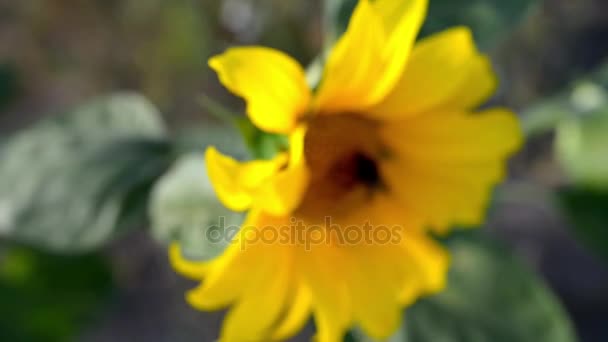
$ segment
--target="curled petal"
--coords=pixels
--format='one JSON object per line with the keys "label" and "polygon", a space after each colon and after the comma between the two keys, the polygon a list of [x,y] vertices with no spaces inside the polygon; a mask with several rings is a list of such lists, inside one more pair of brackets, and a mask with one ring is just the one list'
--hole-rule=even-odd
{"label": "curled petal", "polygon": [[287,163],[287,155],[281,154],[271,160],[257,160],[246,162],[239,162],[232,158],[222,154],[213,147],[209,147],[206,152],[205,157],[209,177],[220,201],[228,208],[235,211],[243,211],[250,208],[261,186],[267,183]]}
{"label": "curled petal", "polygon": [[203,279],[205,275],[208,271],[210,267],[210,261],[192,261],[187,259],[183,257],[181,249],[178,243],[173,242],[170,246],[169,251],[169,259],[172,266],[176,271],[184,276],[195,280],[199,280]]}
{"label": "curled petal", "polygon": [[218,74],[223,85],[235,94],[243,98],[247,104],[247,113],[254,124],[261,129],[269,132],[282,133],[289,133],[296,125],[299,117],[305,114],[309,106],[311,95],[305,77],[304,71],[298,63],[287,55],[274,49],[259,47],[240,47],[229,49],[222,54],[209,59],[209,64]]}

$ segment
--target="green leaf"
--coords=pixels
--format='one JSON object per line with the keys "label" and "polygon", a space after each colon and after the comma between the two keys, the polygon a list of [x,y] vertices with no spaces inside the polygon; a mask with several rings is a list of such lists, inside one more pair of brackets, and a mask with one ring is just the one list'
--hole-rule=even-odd
{"label": "green leaf", "polygon": [[80,252],[98,247],[125,229],[145,222],[147,194],[152,183],[168,169],[173,158],[172,146],[166,141],[164,128],[159,113],[148,101],[138,95],[128,94],[117,94],[92,101],[64,115],[57,116],[39,123],[11,137],[1,151],[0,180],[0,236],[60,252]]}
{"label": "green leaf", "polygon": [[[571,324],[563,309],[554,296],[540,279],[500,246],[467,234],[467,236],[451,238],[448,243],[452,258],[448,289],[439,294],[420,300],[405,312],[404,326],[388,341],[393,342],[426,342],[430,341],[457,342],[491,341],[496,342],[569,342],[576,341]],[[348,337],[355,341],[372,341],[358,332],[354,332]]]}
{"label": "green leaf", "polygon": [[85,255],[77,257],[59,256],[21,247],[5,247],[0,247],[0,321],[0,340],[16,342],[55,342],[72,340],[95,318],[104,302],[111,293],[112,281],[109,268],[98,255]]}
{"label": "green leaf", "polygon": [[288,139],[285,135],[269,133],[263,131],[256,127],[247,119],[240,119],[237,123],[239,129],[254,159],[270,159],[280,152],[288,149]]}
{"label": "green leaf", "polygon": [[[244,118],[234,113],[215,100],[207,96],[200,97],[200,104],[211,114],[224,123],[234,127],[238,130],[246,147],[247,147],[253,158],[258,159],[269,159],[275,156],[279,152],[288,149],[288,141],[285,135],[269,133],[263,131],[256,127],[248,118]],[[226,139],[218,139],[218,137],[214,137],[218,132],[214,133],[212,129],[208,129],[204,132],[199,132],[202,140],[208,142],[226,142]],[[240,144],[235,144],[234,140],[229,141],[229,144],[217,145],[221,147],[226,146],[240,154]],[[231,133],[220,129],[219,134],[224,135],[230,139],[235,139],[231,135]]]}
{"label": "green leaf", "polygon": [[555,129],[559,124],[565,120],[577,120],[599,111],[608,111],[608,64],[584,78],[575,82],[564,91],[547,99],[544,99],[526,109],[522,115],[522,123],[524,131],[527,136],[537,135],[549,132]]}
{"label": "green leaf", "polygon": [[424,341],[496,341],[565,342],[576,341],[571,325],[561,306],[546,286],[517,260],[495,244],[471,239],[457,238],[449,243],[453,264],[450,274],[448,289],[440,294],[420,301],[406,313],[406,324],[404,328],[409,342]]}
{"label": "green leaf", "polygon": [[584,115],[572,116],[560,122],[557,129],[556,144],[556,149],[557,157],[562,166],[569,176],[577,183],[598,188],[608,189],[608,133],[608,107]]}
{"label": "green leaf", "polygon": [[562,207],[569,218],[573,226],[578,237],[604,257],[608,259],[608,192],[582,188],[563,189],[558,194]]}
{"label": "green leaf", "polygon": [[152,220],[152,232],[157,239],[164,242],[178,241],[187,257],[194,260],[206,260],[214,257],[221,253],[230,241],[230,237],[237,231],[242,220],[242,214],[232,212],[225,208],[218,200],[208,178],[203,156],[199,154],[184,155],[176,164],[158,183],[154,189],[150,207],[150,216]]}
{"label": "green leaf", "polygon": [[572,115],[573,111],[572,112],[570,101],[563,96],[557,96],[553,98],[546,99],[527,108],[521,116],[521,123],[525,136],[530,137],[547,133],[553,131],[562,120]]}

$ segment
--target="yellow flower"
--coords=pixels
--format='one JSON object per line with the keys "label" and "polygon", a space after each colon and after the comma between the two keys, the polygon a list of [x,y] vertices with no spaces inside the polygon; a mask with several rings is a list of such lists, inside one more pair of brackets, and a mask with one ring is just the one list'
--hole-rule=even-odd
{"label": "yellow flower", "polygon": [[[272,159],[239,162],[211,148],[205,153],[209,174],[220,200],[232,210],[249,212],[245,223],[223,255],[209,262],[185,261],[177,244],[171,247],[171,259],[176,270],[203,283],[186,295],[189,303],[200,310],[216,310],[230,306],[221,333],[221,341],[260,341],[283,340],[297,333],[312,315],[316,324],[318,342],[341,341],[346,330],[356,325],[378,340],[390,336],[400,324],[402,308],[424,295],[440,291],[445,285],[449,256],[428,235],[429,231],[444,232],[453,224],[480,225],[492,187],[504,177],[506,158],[518,148],[522,139],[517,120],[509,110],[497,108],[474,112],[496,89],[496,81],[489,60],[477,51],[469,30],[459,26],[414,43],[426,13],[427,0],[359,0],[347,30],[328,57],[321,85],[314,91],[308,87],[302,66],[281,52],[261,47],[235,47],[208,62],[228,89],[246,101],[248,118],[261,130],[289,135],[290,149]],[[297,238],[295,226],[302,223],[304,239]],[[279,240],[268,227],[281,233]]]}

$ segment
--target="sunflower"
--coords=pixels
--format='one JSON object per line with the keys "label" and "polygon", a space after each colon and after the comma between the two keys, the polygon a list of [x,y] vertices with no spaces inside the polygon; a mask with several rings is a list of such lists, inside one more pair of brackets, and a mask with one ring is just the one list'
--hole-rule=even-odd
{"label": "sunflower", "polygon": [[[260,341],[283,340],[297,333],[312,315],[316,323],[318,342],[340,341],[348,329],[356,325],[373,338],[387,339],[399,326],[403,309],[421,296],[436,293],[445,287],[449,256],[431,237],[431,233],[444,233],[455,224],[473,226],[481,224],[492,187],[504,177],[506,160],[521,144],[521,134],[515,115],[505,108],[476,110],[495,90],[497,83],[489,60],[476,49],[470,30],[458,26],[414,43],[427,10],[427,0],[359,0],[346,31],[327,58],[321,83],[314,90],[307,84],[304,70],[295,60],[277,50],[261,47],[234,47],[208,61],[226,88],[246,101],[248,118],[261,130],[289,136],[289,148],[272,159],[239,162],[210,147],[205,154],[208,172],[218,197],[229,209],[248,212],[245,224],[222,255],[206,263],[184,259],[177,243],[171,247],[171,261],[178,271],[203,283],[186,294],[190,304],[199,310],[216,310],[230,307],[221,330],[221,341]],[[289,240],[258,238],[273,227]],[[312,243],[313,231],[323,237]],[[304,239],[295,238],[296,232],[303,233]]]}

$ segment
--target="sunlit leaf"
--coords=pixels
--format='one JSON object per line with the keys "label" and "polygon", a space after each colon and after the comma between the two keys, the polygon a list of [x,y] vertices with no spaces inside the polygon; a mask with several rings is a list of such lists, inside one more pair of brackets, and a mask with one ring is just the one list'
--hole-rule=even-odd
{"label": "sunlit leaf", "polygon": [[608,111],[608,66],[604,66],[583,79],[578,80],[564,91],[549,98],[544,99],[526,109],[522,114],[522,126],[527,136],[531,136],[546,133],[552,131],[565,120],[578,120],[583,119],[588,116],[593,116],[594,112]]}
{"label": "sunlit leaf", "polygon": [[60,115],[39,123],[11,137],[0,152],[0,235],[19,241],[58,251],[70,252],[87,250],[99,246],[125,229],[145,222],[147,194],[152,183],[165,172],[172,160],[172,147],[166,139],[161,118],[154,106],[138,95],[120,94],[92,101],[64,115]]}
{"label": "sunlit leaf", "polygon": [[159,181],[154,190],[150,206],[150,214],[152,221],[152,233],[159,240],[166,243],[173,241],[179,241],[185,255],[192,259],[201,260],[209,259],[219,254],[227,245],[232,235],[238,229],[242,219],[242,215],[228,210],[218,201],[207,175],[203,154],[193,154],[183,156],[170,171]]}
{"label": "sunlit leaf", "polygon": [[556,149],[557,157],[563,167],[568,174],[575,182],[595,187],[608,188],[608,134],[608,108],[584,115],[572,116],[560,123],[557,130],[556,145]]}

